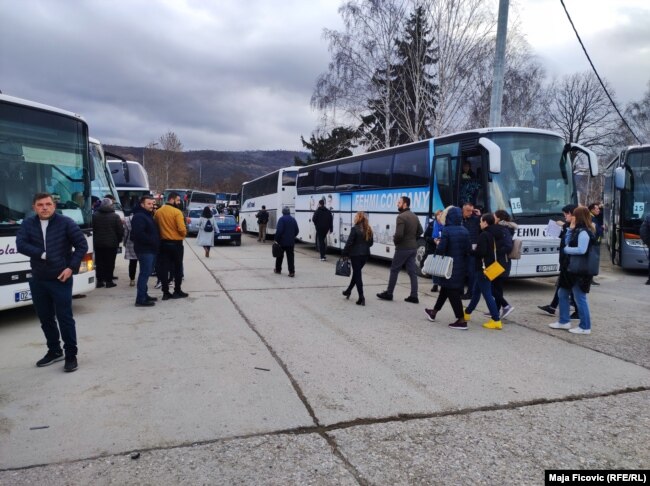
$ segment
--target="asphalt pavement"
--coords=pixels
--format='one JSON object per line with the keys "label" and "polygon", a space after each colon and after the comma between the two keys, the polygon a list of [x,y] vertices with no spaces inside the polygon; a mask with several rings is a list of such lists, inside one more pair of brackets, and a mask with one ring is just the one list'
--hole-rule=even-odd
{"label": "asphalt pavement", "polygon": [[[554,279],[517,280],[506,283],[506,298],[516,307],[500,332],[483,329],[485,304],[478,305],[467,332],[449,329],[446,324],[455,320],[448,303],[432,323],[423,311],[435,301],[430,280],[420,279],[420,305],[403,302],[409,293],[408,276],[401,273],[393,302],[379,301],[374,294],[385,289],[390,265],[372,260],[364,269],[366,307],[355,305],[356,293],[348,300],[340,294],[348,280],[334,275],[335,253],[323,263],[310,245],[296,246],[296,278],[274,274],[270,243],[258,243],[253,236],[243,236],[241,247],[218,246],[207,259],[192,237],[186,241],[184,289],[190,297],[162,302],[151,308],[134,308],[135,289],[128,286],[127,263],[118,255],[118,287],[97,290],[73,302],[79,342],[79,370],[64,374],[62,362],[40,369],[34,363],[46,352],[43,335],[32,307],[0,312],[0,485],[126,484],[544,484],[544,469],[634,469],[650,467],[650,371],[649,294],[644,273],[625,272],[603,261],[598,285],[589,295],[594,330],[586,337],[548,328],[553,319],[536,308],[551,301]],[[160,298],[151,278],[150,294]]]}

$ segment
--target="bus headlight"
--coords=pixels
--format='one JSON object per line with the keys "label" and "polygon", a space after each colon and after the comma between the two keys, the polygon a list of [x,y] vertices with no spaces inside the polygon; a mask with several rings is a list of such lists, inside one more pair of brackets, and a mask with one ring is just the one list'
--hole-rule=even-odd
{"label": "bus headlight", "polygon": [[79,270],[79,274],[93,271],[94,269],[93,253],[87,253],[82,260]]}

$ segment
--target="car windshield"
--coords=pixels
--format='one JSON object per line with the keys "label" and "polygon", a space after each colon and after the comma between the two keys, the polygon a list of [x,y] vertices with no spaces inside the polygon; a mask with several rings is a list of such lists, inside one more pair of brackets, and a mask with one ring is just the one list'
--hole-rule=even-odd
{"label": "car windshield", "polygon": [[193,210],[189,212],[189,217],[192,218],[200,218],[202,214],[202,210]]}

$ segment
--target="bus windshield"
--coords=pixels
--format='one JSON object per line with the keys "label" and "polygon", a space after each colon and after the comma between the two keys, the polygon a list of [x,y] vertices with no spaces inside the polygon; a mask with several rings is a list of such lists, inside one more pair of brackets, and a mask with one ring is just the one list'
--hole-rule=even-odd
{"label": "bus windshield", "polygon": [[82,121],[31,107],[3,103],[0,112],[0,228],[5,230],[14,226],[14,231],[24,218],[32,214],[32,198],[35,193],[42,192],[52,193],[57,205],[57,211],[70,217],[83,227],[88,227],[91,222],[91,208],[85,203],[84,190],[88,176],[85,170],[88,166],[87,128]]}
{"label": "bus windshield", "polygon": [[560,137],[545,134],[493,133],[488,137],[501,148],[501,173],[491,174],[492,182],[490,186],[491,210],[506,209],[515,217],[557,215],[561,214],[561,208],[573,201],[574,186],[572,173],[568,157],[563,154],[564,142]]}
{"label": "bus windshield", "polygon": [[118,198],[119,197],[111,176],[109,172],[108,164],[106,162],[103,154],[101,145],[91,142],[89,145],[89,150],[91,159],[94,166],[95,178],[91,184],[93,200],[96,198],[102,199],[106,195],[111,194],[116,199],[113,207],[117,210],[123,210]]}
{"label": "bus windshield", "polygon": [[626,173],[625,188],[629,190],[621,192],[621,226],[639,226],[645,213],[650,210],[650,150],[646,149],[645,151],[633,151],[629,152],[626,163]]}

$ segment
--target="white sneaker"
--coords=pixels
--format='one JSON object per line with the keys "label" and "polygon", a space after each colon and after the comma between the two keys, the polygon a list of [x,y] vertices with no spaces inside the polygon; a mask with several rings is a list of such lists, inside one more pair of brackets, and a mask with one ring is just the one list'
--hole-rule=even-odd
{"label": "white sneaker", "polygon": [[162,284],[159,280],[155,285],[154,288],[156,289],[160,289]]}
{"label": "white sneaker", "polygon": [[560,329],[571,330],[571,324],[569,323],[563,324],[558,322],[554,322],[554,323],[549,324],[549,327],[555,329]]}
{"label": "white sneaker", "polygon": [[504,319],[514,311],[514,307],[512,305],[508,305],[502,309],[501,318],[502,319]]}
{"label": "white sneaker", "polygon": [[589,334],[591,333],[591,329],[584,329],[580,327],[574,327],[576,328],[569,329],[569,332],[576,334]]}

